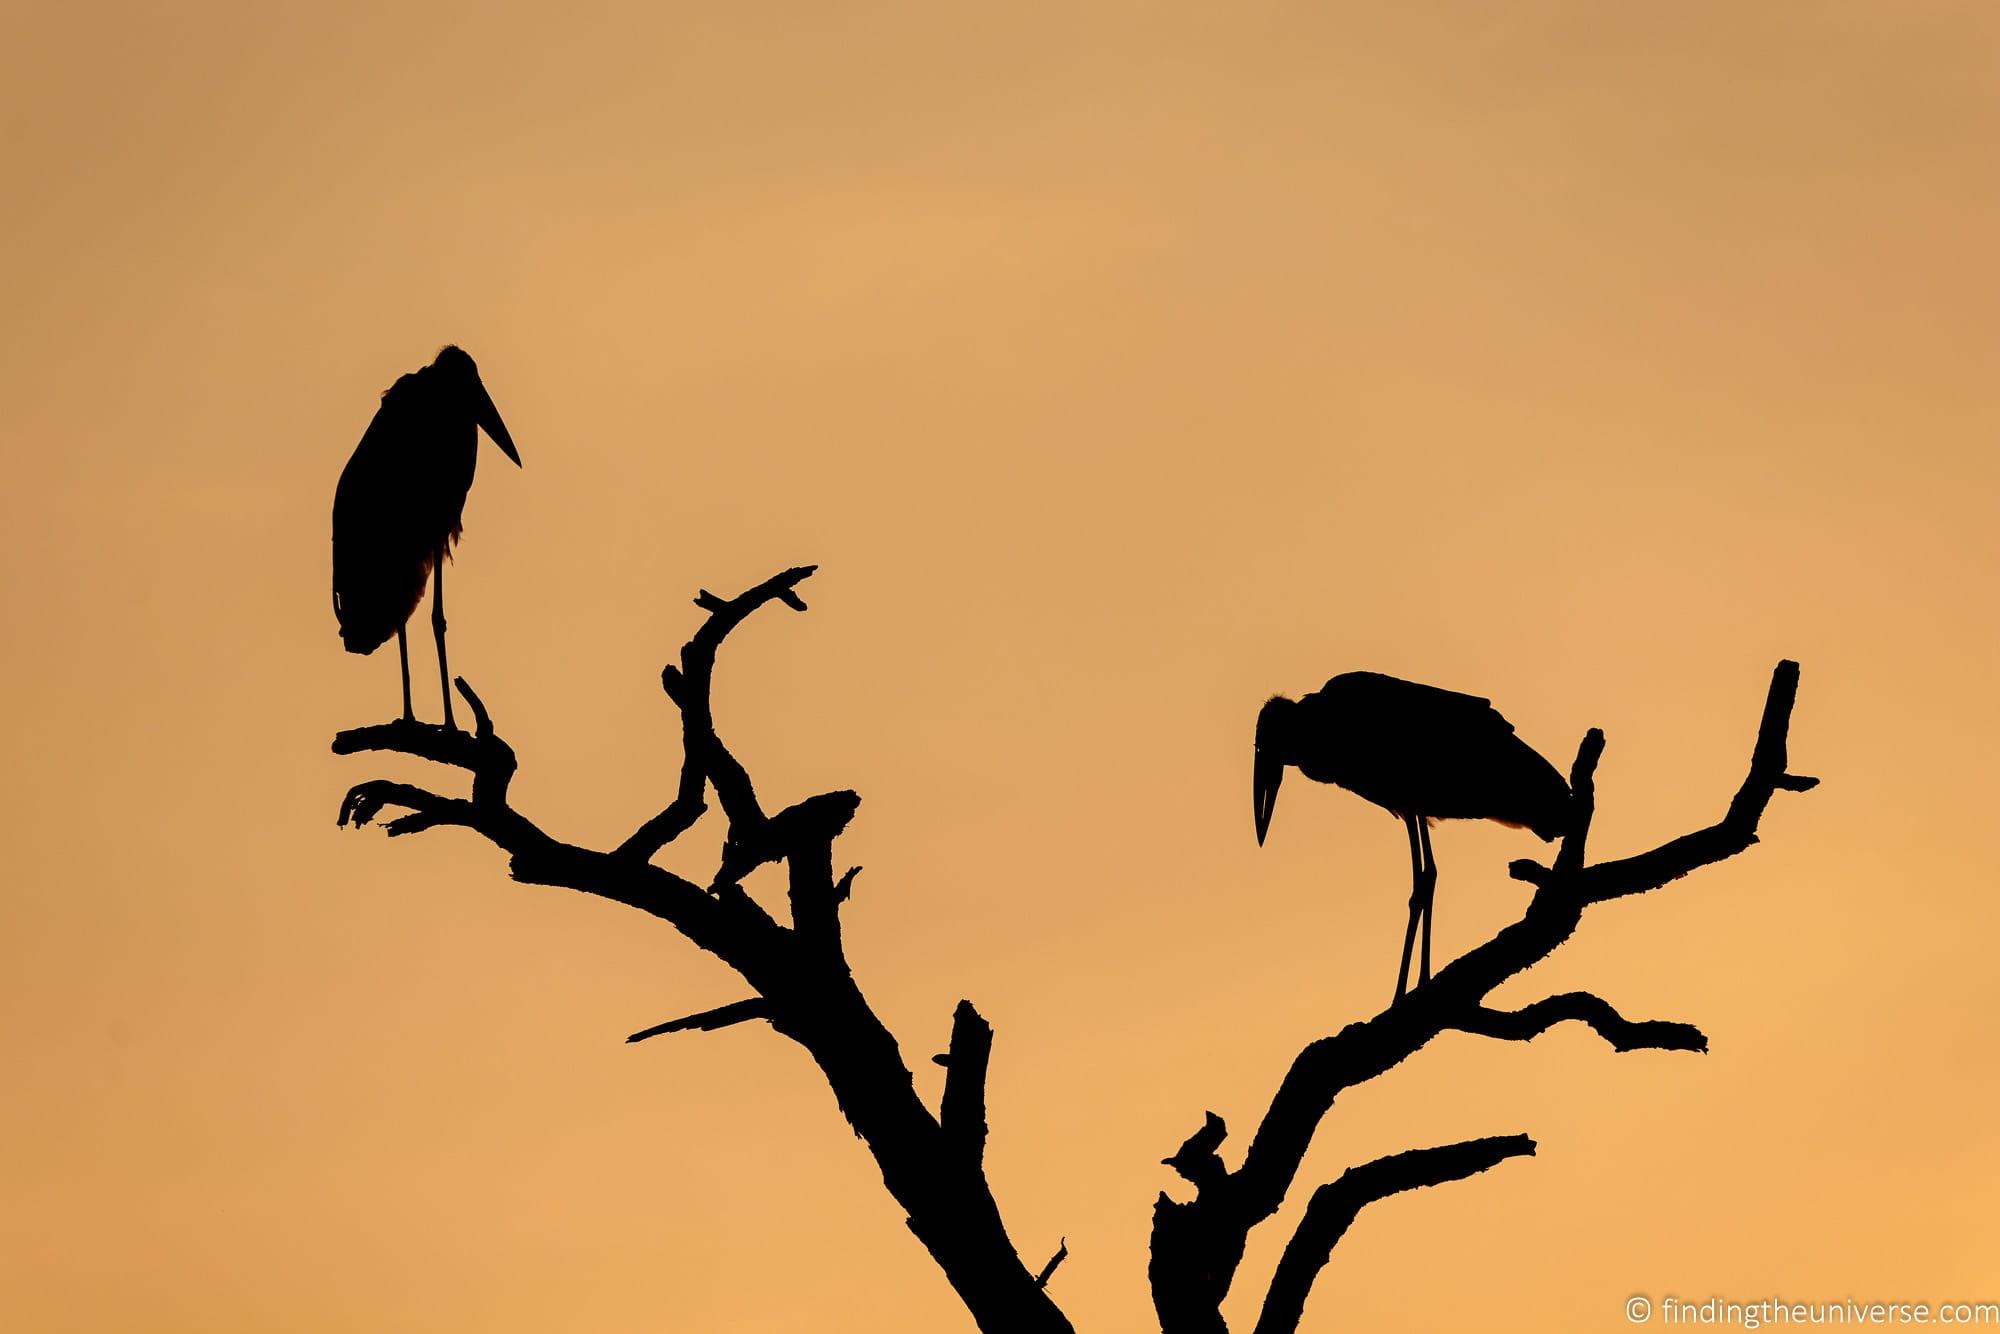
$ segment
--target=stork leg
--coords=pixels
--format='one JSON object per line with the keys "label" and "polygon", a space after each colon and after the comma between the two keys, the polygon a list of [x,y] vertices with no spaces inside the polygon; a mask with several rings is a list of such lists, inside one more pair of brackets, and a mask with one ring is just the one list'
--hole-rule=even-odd
{"label": "stork leg", "polygon": [[1416,822],[1421,842],[1423,862],[1421,877],[1424,898],[1422,936],[1419,977],[1419,985],[1427,983],[1432,975],[1430,967],[1435,888],[1437,871],[1426,824],[1420,816]]}
{"label": "stork leg", "polygon": [[1395,998],[1399,1000],[1406,994],[1409,971],[1420,918],[1426,905],[1423,881],[1423,858],[1421,850],[1419,830],[1420,817],[1408,814],[1404,818],[1409,839],[1413,874],[1413,886],[1410,901],[1410,917],[1402,952]]}
{"label": "stork leg", "polygon": [[435,635],[443,698],[444,724],[447,729],[455,728],[452,709],[450,677],[447,664],[445,641],[446,620],[443,605],[443,569],[446,562],[447,547],[440,545],[434,562],[433,607],[432,621]]}
{"label": "stork leg", "polygon": [[401,670],[403,710],[403,722],[414,722],[412,703],[406,632],[405,627],[399,625],[396,632]]}

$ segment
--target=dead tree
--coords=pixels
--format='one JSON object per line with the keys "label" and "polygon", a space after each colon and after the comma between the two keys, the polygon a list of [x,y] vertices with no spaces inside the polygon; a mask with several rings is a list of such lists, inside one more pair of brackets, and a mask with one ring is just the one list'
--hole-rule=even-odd
{"label": "dead tree", "polygon": [[[844,956],[840,913],[860,868],[834,875],[833,846],[860,802],[849,790],[812,795],[767,815],[744,768],[720,738],[710,704],[716,652],[733,627],[772,600],[803,611],[796,589],[815,567],[792,568],[729,600],[703,591],[694,601],[709,614],[660,679],[682,719],[683,764],[673,800],[614,849],[595,850],[556,840],[508,802],[517,758],[468,684],[455,682],[476,720],[473,734],[403,720],[338,733],[334,752],[393,751],[468,771],[471,795],[457,798],[403,782],[364,781],[344,796],[338,820],[359,827],[394,809],[383,827],[393,836],[454,824],[477,832],[509,855],[513,879],[599,895],[661,918],[736,970],[753,993],[737,1002],[633,1032],[628,1041],[759,1020],[801,1045],[816,1062],[918,1236],[986,1334],[1066,1334],[1073,1327],[1046,1290],[1066,1247],[1035,1271],[1020,1259],[984,1173],[985,1085],[993,1032],[968,1000],[955,1008],[938,1109],[921,1102],[897,1043],[863,997]],[[1220,1334],[1228,1328],[1221,1311],[1253,1228],[1272,1217],[1286,1198],[1314,1133],[1341,1092],[1384,1073],[1447,1029],[1524,1041],[1567,1019],[1587,1023],[1617,1049],[1705,1050],[1706,1037],[1685,1022],[1625,1020],[1606,1000],[1581,992],[1553,996],[1512,1012],[1487,1006],[1488,993],[1566,941],[1590,904],[1647,891],[1746,849],[1775,790],[1805,791],[1816,781],[1786,772],[1786,740],[1799,669],[1783,661],[1772,680],[1748,775],[1720,822],[1628,859],[1584,865],[1602,733],[1587,734],[1572,771],[1577,817],[1550,867],[1520,860],[1509,869],[1536,889],[1524,916],[1379,1015],[1306,1046],[1283,1079],[1239,1167],[1228,1169],[1218,1152],[1227,1128],[1215,1113],[1165,1162],[1195,1187],[1192,1200],[1177,1203],[1163,1191],[1154,1209],[1150,1281],[1162,1334]],[[1519,1133],[1403,1152],[1355,1167],[1314,1191],[1270,1282],[1254,1329],[1260,1334],[1295,1330],[1314,1279],[1361,1208],[1392,1193],[1464,1178],[1536,1147]],[[654,865],[651,859],[704,816],[712,789],[728,826],[717,869],[705,885]],[[787,871],[788,922],[773,916],[742,888],[757,867],[782,863]]]}

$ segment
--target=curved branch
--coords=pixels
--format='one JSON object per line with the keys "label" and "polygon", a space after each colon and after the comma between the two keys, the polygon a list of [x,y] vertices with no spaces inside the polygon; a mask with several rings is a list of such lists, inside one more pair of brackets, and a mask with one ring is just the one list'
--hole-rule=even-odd
{"label": "curved branch", "polygon": [[508,803],[508,789],[517,768],[516,752],[497,733],[486,705],[462,677],[454,682],[474,716],[474,733],[404,720],[338,732],[333,743],[334,753],[393,752],[467,770],[473,775],[471,799],[449,798],[410,784],[375,779],[352,787],[343,799],[337,824],[359,828],[374,821],[386,807],[401,807],[411,812],[382,825],[392,837],[450,825],[474,831],[510,855],[510,875],[525,883],[570,888],[618,902],[669,921],[702,948],[739,967],[777,927],[746,895],[722,902],[688,880],[643,862],[620,864],[619,859],[554,839]]}
{"label": "curved branch", "polygon": [[750,830],[762,825],[764,818],[749,777],[716,735],[711,702],[712,677],[717,652],[726,636],[756,610],[775,599],[798,611],[807,610],[795,587],[817,569],[811,565],[791,568],[728,600],[702,590],[694,601],[711,614],[681,649],[680,665],[662,668],[662,688],[681,713],[683,722],[683,763],[676,796],[662,812],[645,823],[620,845],[616,854],[647,860],[694,825],[707,810],[703,793],[712,782],[732,824]]}
{"label": "curved branch", "polygon": [[1463,1031],[1504,1040],[1528,1041],[1564,1021],[1578,1021],[1590,1027],[1621,1053],[1644,1049],[1707,1052],[1707,1038],[1695,1025],[1666,1020],[1634,1021],[1624,1018],[1606,1001],[1590,993],[1573,992],[1555,995],[1510,1012],[1481,1006],[1458,1018],[1452,1026]]}
{"label": "curved branch", "polygon": [[381,780],[357,784],[345,794],[337,819],[337,827],[353,826],[358,829],[372,822],[381,811],[392,806],[409,810],[411,814],[395,818],[385,823],[384,830],[393,837],[447,824],[471,827],[474,813],[470,803],[441,796],[413,785]]}
{"label": "curved branch", "polygon": [[1254,1334],[1289,1334],[1297,1328],[1309,1290],[1333,1249],[1363,1208],[1392,1194],[1469,1178],[1513,1157],[1534,1155],[1537,1146],[1527,1134],[1485,1138],[1397,1153],[1346,1170],[1339,1179],[1316,1190],[1279,1263]]}

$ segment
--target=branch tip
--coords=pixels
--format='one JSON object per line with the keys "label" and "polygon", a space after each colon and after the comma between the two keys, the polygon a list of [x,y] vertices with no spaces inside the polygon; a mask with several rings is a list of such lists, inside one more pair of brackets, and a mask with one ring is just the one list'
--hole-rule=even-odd
{"label": "branch tip", "polygon": [[1531,859],[1522,858],[1511,861],[1507,866],[1511,878],[1540,886],[1546,885],[1553,877],[1553,870]]}
{"label": "branch tip", "polygon": [[1162,1160],[1162,1164],[1171,1167],[1186,1180],[1201,1188],[1226,1176],[1228,1171],[1216,1151],[1227,1136],[1227,1127],[1222,1117],[1210,1111],[1205,1113],[1204,1125],[1195,1132],[1169,1157]]}
{"label": "branch tip", "polygon": [[652,1026],[629,1035],[623,1040],[629,1044],[664,1034],[688,1031],[714,1031],[732,1025],[771,1017],[769,1002],[761,997],[747,999]]}
{"label": "branch tip", "polygon": [[1450,1024],[1459,1030],[1502,1040],[1529,1041],[1562,1022],[1575,1021],[1592,1029],[1619,1053],[1644,1050],[1707,1052],[1707,1036],[1696,1026],[1678,1021],[1625,1019],[1609,1002],[1588,992],[1570,992],[1551,996],[1511,1012],[1476,1005]]}
{"label": "branch tip", "polygon": [[1035,1277],[1036,1288],[1046,1288],[1048,1282],[1060,1264],[1066,1259],[1068,1254],[1065,1237],[1059,1238],[1059,1248]]}
{"label": "branch tip", "polygon": [[475,736],[481,740],[491,740],[495,733],[489,714],[483,703],[463,676],[454,677],[454,686],[473,713],[475,722]]}
{"label": "branch tip", "polygon": [[965,1160],[976,1166],[981,1161],[988,1130],[986,1118],[986,1081],[994,1031],[969,1000],[961,1000],[955,1008],[947,1056],[938,1061],[947,1069],[938,1118],[941,1133]]}

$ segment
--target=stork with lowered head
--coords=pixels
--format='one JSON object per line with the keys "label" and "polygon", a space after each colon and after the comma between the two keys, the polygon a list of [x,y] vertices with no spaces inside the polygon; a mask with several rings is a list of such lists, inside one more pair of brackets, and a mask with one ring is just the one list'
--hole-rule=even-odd
{"label": "stork with lowered head", "polygon": [[1263,844],[1285,768],[1294,767],[1310,779],[1343,787],[1404,820],[1413,868],[1413,889],[1396,995],[1399,1000],[1407,991],[1412,951],[1421,922],[1422,940],[1418,984],[1429,981],[1435,870],[1428,825],[1435,819],[1486,819],[1531,830],[1547,842],[1567,831],[1572,799],[1567,783],[1553,765],[1520,739],[1488,700],[1371,672],[1351,672],[1333,677],[1321,689],[1296,700],[1277,695],[1264,704],[1256,723],[1253,775],[1253,812],[1258,843]]}

